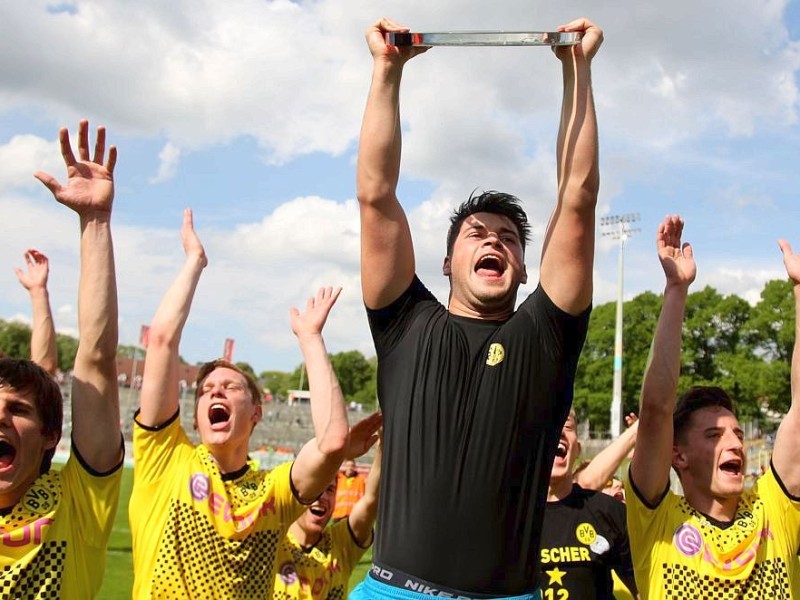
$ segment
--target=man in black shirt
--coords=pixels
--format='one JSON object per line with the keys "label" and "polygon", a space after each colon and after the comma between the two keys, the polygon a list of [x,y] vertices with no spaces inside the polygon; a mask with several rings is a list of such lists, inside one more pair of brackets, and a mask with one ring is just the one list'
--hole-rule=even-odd
{"label": "man in black shirt", "polygon": [[388,46],[384,34],[409,30],[383,18],[367,29],[366,37],[375,64],[362,128],[357,171],[357,189],[361,221],[362,290],[378,357],[378,393],[384,418],[384,487],[380,500],[373,569],[352,597],[390,597],[396,587],[413,594],[465,597],[535,597],[539,537],[551,464],[562,425],[570,408],[574,371],[584,339],[591,301],[596,199],[599,185],[596,121],[591,89],[590,64],[602,41],[602,30],[583,18],[559,28],[583,33],[580,44],[555,49],[562,64],[565,91],[557,146],[559,199],[546,234],[540,268],[540,286],[515,310],[517,290],[528,279],[523,257],[528,230],[527,218],[516,197],[492,191],[470,197],[452,217],[443,269],[452,286],[447,309],[417,279],[412,239],[406,216],[395,194],[400,162],[399,86],[404,64],[425,48]]}
{"label": "man in black shirt", "polygon": [[613,600],[612,569],[635,596],[636,590],[626,525],[625,507],[623,503],[601,492],[585,489],[573,481],[573,466],[582,449],[577,437],[577,425],[575,414],[571,411],[563,427],[551,473],[545,516],[542,528],[540,558],[541,569],[540,584],[547,598],[579,598],[583,600]]}

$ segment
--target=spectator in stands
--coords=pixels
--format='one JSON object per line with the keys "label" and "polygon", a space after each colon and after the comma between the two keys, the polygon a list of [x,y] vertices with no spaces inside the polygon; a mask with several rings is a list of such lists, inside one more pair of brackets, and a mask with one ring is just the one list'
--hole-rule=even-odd
{"label": "spectator in stands", "polygon": [[[98,593],[105,569],[106,548],[117,506],[124,450],[119,425],[119,403],[116,376],[116,352],[118,340],[117,294],[110,222],[114,192],[113,174],[117,156],[116,147],[110,146],[106,159],[105,128],[98,127],[93,156],[89,147],[88,121],[78,124],[78,159],[74,156],[67,128],[59,131],[60,149],[67,168],[67,183],[62,186],[53,176],[40,171],[34,174],[61,203],[77,213],[80,223],[81,268],[78,292],[79,342],[73,370],[71,397],[72,452],[62,469],[51,469],[51,461],[61,434],[63,414],[61,391],[51,375],[33,361],[7,358],[0,360],[0,532],[0,598],[92,598]],[[42,265],[38,262],[20,280],[42,280]],[[38,352],[50,343],[35,342],[34,359],[44,356],[50,351]]]}
{"label": "spectator in stands", "polygon": [[55,376],[58,367],[57,356],[56,335],[47,286],[49,273],[49,262],[47,256],[35,249],[28,249],[24,255],[27,267],[27,272],[19,268],[14,269],[21,284],[29,293],[32,307],[31,344],[31,360],[40,366],[52,376]]}
{"label": "spectator in stands", "polygon": [[[333,480],[322,495],[292,524],[279,546],[273,600],[291,600],[303,598],[318,599],[347,598],[350,576],[364,553],[372,542],[380,481],[381,447],[378,440],[371,468],[366,480],[365,492],[355,504],[347,517],[327,526],[332,517],[336,493],[337,479]],[[375,413],[352,428],[350,436],[350,446],[354,447],[354,441],[369,436],[356,450],[361,456],[372,444],[376,425],[381,425],[380,413]]]}
{"label": "spectator in stands", "polygon": [[247,457],[251,433],[262,415],[261,390],[249,375],[223,358],[205,364],[199,372],[193,417],[202,442],[197,447],[190,442],[179,421],[179,344],[199,278],[207,263],[206,253],[194,229],[191,210],[185,210],[181,232],[186,257],[184,265],[158,307],[151,324],[141,396],[141,406],[134,420],[134,482],[129,511],[133,539],[134,597],[225,598],[272,598],[277,545],[292,522],[322,493],[335,476],[347,449],[349,431],[343,397],[322,339],[322,328],[341,289],[323,288],[307,304],[303,312],[291,309],[291,324],[303,353],[312,396],[311,415],[316,436],[301,449],[295,460],[264,472]]}
{"label": "spectator in stands", "polygon": [[540,557],[540,584],[544,598],[578,598],[585,600],[613,598],[613,570],[632,593],[637,594],[626,527],[624,504],[598,491],[583,488],[573,480],[573,466],[582,449],[577,436],[577,421],[574,411],[571,411],[562,430],[550,478],[548,496],[542,530]]}
{"label": "spectator in stands", "polygon": [[[745,491],[746,456],[744,450],[744,433],[736,416],[733,401],[722,388],[710,386],[693,386],[675,402],[679,378],[682,329],[688,290],[697,272],[691,244],[680,242],[685,222],[677,216],[667,216],[657,230],[658,254],[666,279],[663,303],[642,388],[638,441],[626,484],[628,526],[636,572],[643,598],[708,598],[779,599],[800,598],[800,572],[796,557],[800,543],[800,420],[800,318],[797,322],[791,370],[792,404],[779,427],[768,472],[759,477],[751,489]],[[793,254],[788,242],[779,241],[787,273],[792,281],[796,315],[800,310],[800,256]],[[685,494],[681,497],[669,491],[670,466],[676,470]]]}
{"label": "spectator in stands", "polygon": [[343,463],[342,467],[337,475],[337,483],[336,490],[335,505],[332,518],[337,521],[348,516],[357,502],[363,495],[366,489],[366,477],[357,470],[356,464],[355,460],[349,459]]}

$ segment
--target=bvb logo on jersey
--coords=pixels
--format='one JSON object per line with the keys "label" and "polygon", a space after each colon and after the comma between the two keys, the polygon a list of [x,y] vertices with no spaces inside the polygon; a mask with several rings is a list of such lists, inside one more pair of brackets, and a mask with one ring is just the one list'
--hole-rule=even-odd
{"label": "bvb logo on jersey", "polygon": [[492,343],[489,348],[487,356],[486,363],[489,366],[496,366],[504,360],[504,355],[505,355],[503,346],[499,343]]}
{"label": "bvb logo on jersey", "polygon": [[45,514],[51,511],[55,505],[56,496],[53,492],[41,486],[32,486],[26,493],[23,500],[23,505],[36,514]]}
{"label": "bvb logo on jersey", "polygon": [[576,536],[579,541],[584,544],[589,545],[593,544],[597,538],[597,534],[595,528],[589,523],[582,523],[578,525],[576,532]]}

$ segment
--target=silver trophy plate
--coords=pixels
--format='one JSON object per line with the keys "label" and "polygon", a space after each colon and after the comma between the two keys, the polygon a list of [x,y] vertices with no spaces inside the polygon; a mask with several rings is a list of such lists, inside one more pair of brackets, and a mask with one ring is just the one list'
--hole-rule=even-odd
{"label": "silver trophy plate", "polygon": [[455,31],[451,32],[409,33],[387,32],[385,36],[387,44],[398,46],[419,46],[423,47],[436,46],[564,46],[573,45],[579,42],[581,38],[581,32],[521,32],[499,31]]}

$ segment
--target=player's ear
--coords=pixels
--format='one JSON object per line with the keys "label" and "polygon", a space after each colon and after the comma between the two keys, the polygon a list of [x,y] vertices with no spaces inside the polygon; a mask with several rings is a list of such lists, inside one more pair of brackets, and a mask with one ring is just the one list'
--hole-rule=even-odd
{"label": "player's ear", "polygon": [[449,277],[451,274],[451,261],[449,256],[445,256],[443,263],[442,270],[443,275]]}
{"label": "player's ear", "polygon": [[688,462],[685,453],[682,452],[680,446],[674,445],[672,449],[672,466],[678,471],[687,467]]}

